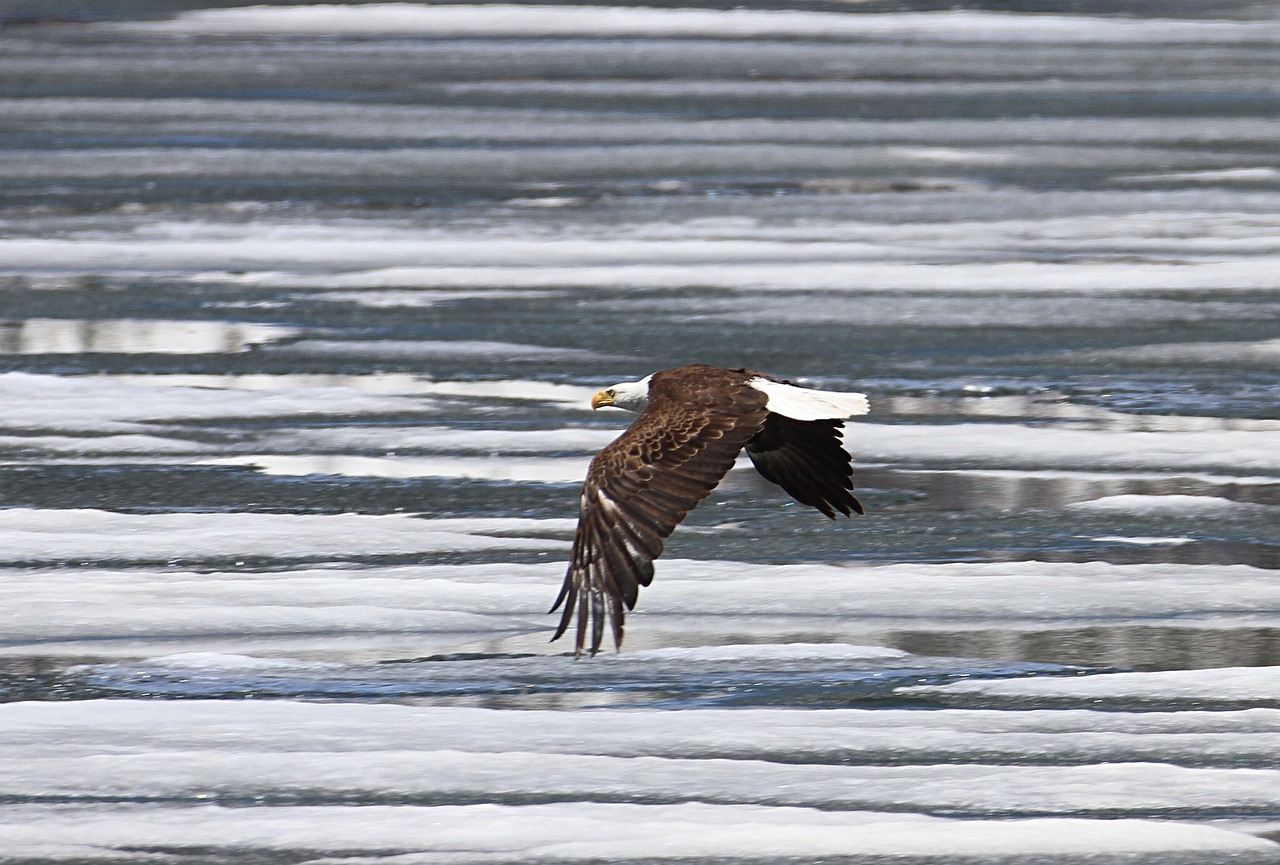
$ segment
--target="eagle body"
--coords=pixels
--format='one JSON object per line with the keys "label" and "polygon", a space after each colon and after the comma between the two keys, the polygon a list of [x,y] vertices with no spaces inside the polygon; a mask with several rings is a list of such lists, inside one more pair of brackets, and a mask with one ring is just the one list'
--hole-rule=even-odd
{"label": "eagle body", "polygon": [[592,459],[582,490],[577,531],[566,578],[552,610],[565,607],[553,640],[563,636],[576,615],[575,657],[599,652],[607,617],[616,647],[622,646],[625,611],[634,608],[640,586],[649,586],[666,538],[685,517],[722,480],[744,448],[759,473],[799,501],[831,517],[864,512],[852,493],[852,460],[839,441],[844,418],[868,412],[865,395],[811,390],[747,369],[727,369],[698,364],[673,368],[603,390],[593,396],[592,407],[613,406],[641,413],[629,428]]}

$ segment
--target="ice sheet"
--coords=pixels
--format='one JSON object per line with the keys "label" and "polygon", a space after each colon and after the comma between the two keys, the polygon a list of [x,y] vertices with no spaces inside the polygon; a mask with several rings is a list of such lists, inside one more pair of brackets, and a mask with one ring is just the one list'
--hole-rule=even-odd
{"label": "ice sheet", "polygon": [[[241,854],[338,849],[346,861],[368,863],[385,860],[387,849],[396,851],[397,864],[524,861],[652,861],[655,852],[665,858],[837,856],[966,856],[1176,853],[1196,852],[1248,861],[1250,854],[1264,857],[1274,854],[1274,843],[1240,833],[1206,826],[1139,820],[1093,821],[1049,818],[1007,821],[950,821],[931,818],[749,806],[592,804],[568,803],[517,807],[499,805],[230,808],[208,805],[187,809],[121,806],[104,810],[23,806],[8,809],[12,822],[0,826],[0,840],[8,850],[55,861],[151,848],[233,849]],[[566,825],[575,831],[566,839]]]}
{"label": "ice sheet", "polygon": [[[1036,221],[1021,219],[940,221],[890,225],[830,220],[776,230],[770,225],[634,223],[604,231],[597,225],[571,224],[540,232],[521,225],[505,226],[500,233],[354,223],[343,227],[259,220],[241,224],[210,222],[166,223],[51,238],[15,237],[0,239],[0,263],[15,273],[41,274],[114,273],[150,274],[317,290],[332,303],[335,289],[373,289],[375,301],[391,291],[410,299],[412,288],[473,294],[481,300],[490,290],[495,301],[576,287],[789,289],[874,290],[906,292],[1067,291],[1103,294],[1121,291],[1276,288],[1275,220],[1249,213],[1211,214],[1166,209],[1120,216],[1080,216]],[[96,170],[129,163],[98,158]],[[441,168],[424,165],[410,167],[416,172]],[[241,170],[243,159],[227,165]]]}
{"label": "ice sheet", "polygon": [[125,514],[86,509],[68,510],[11,508],[0,510],[0,543],[10,561],[37,562],[190,560],[209,557],[332,558],[492,550],[561,550],[565,541],[519,536],[528,532],[561,532],[575,525],[572,520],[535,520],[518,518],[426,519],[410,515],[313,515],[234,513],[197,513]]}
{"label": "ice sheet", "polygon": [[[496,286],[511,289],[590,288],[600,286],[633,289],[711,288],[769,290],[813,290],[931,292],[1006,292],[1072,291],[1093,294],[1150,291],[1264,290],[1277,288],[1280,257],[1258,256],[1243,260],[1163,262],[1034,262],[937,264],[928,266],[858,261],[812,261],[800,265],[768,261],[746,265],[717,259],[713,262],[694,262],[681,265],[627,261],[612,266],[552,264],[532,268],[500,265],[378,268],[348,271],[324,280],[325,285],[352,288],[420,287],[457,289]],[[316,278],[274,271],[254,280],[263,285],[304,286]]]}
{"label": "ice sheet", "polygon": [[1062,679],[1032,679],[995,682],[963,682],[942,686],[921,686],[920,692],[957,693],[980,693],[985,695],[1087,698],[1118,698],[1157,701],[1192,701],[1200,699],[1218,702],[1274,700],[1280,692],[1280,666],[1249,667],[1121,673],[1103,676]]}
{"label": "ice sheet", "polygon": [[1253,513],[1273,513],[1280,518],[1280,510],[1268,509],[1267,506],[1235,501],[1211,496],[1179,495],[1141,495],[1131,494],[1104,497],[1070,504],[1070,508],[1089,512],[1135,514],[1148,516],[1175,515],[1210,517],[1226,517],[1234,514]]}
{"label": "ice sheet", "polygon": [[[847,423],[843,435],[846,448],[859,459],[916,464],[944,461],[952,467],[974,465],[1035,468],[1062,467],[1125,469],[1219,470],[1230,473],[1253,472],[1275,475],[1280,469],[1280,450],[1275,447],[1277,432],[1271,429],[1245,430],[1195,430],[1158,432],[1070,429],[1014,424],[885,425],[866,422]],[[873,418],[876,400],[872,397]]]}
{"label": "ice sheet", "polygon": [[329,475],[393,478],[440,477],[475,480],[572,485],[580,485],[585,476],[589,457],[542,458],[499,456],[488,457],[450,457],[446,456],[381,458],[358,456],[324,455],[295,456],[286,454],[202,459],[197,462],[202,465],[242,465],[255,467],[266,474],[284,476]]}
{"label": "ice sheet", "polygon": [[[560,646],[546,642],[551,621],[545,614],[563,578],[572,520],[423,520],[406,517],[282,517],[278,515],[195,515],[129,516],[104,513],[0,510],[0,538],[12,560],[98,561],[117,557],[136,562],[214,556],[220,559],[253,555],[341,559],[394,552],[427,556],[448,551],[524,550],[546,552],[545,564],[463,564],[194,572],[178,568],[0,570],[10,648],[84,636],[123,639],[145,635],[195,639],[208,634],[303,636],[340,630],[376,639],[418,630],[422,647],[458,652],[512,639],[511,650],[558,654]],[[927,564],[866,566],[778,565],[663,559],[630,624],[631,651],[660,647],[658,658],[717,658],[754,650],[713,648],[748,633],[757,641],[804,641],[797,633],[836,643],[855,632],[883,633],[896,628],[1072,628],[1093,620],[1138,626],[1275,625],[1280,588],[1267,569],[1220,565],[1071,563]],[[432,616],[452,622],[447,634],[430,634]],[[316,646],[313,651],[340,656],[351,645]]]}
{"label": "ice sheet", "polygon": [[1187,172],[1177,172],[1157,173],[1131,176],[1121,179],[1131,182],[1154,182],[1187,181],[1209,183],[1234,182],[1245,183],[1253,183],[1273,181],[1280,178],[1280,170],[1270,167],[1255,167],[1254,166]]}
{"label": "ice sheet", "polygon": [[746,9],[724,10],[625,7],[488,5],[427,5],[390,3],[361,6],[316,5],[187,11],[169,21],[125,23],[117,26],[146,32],[187,35],[257,35],[265,33],[355,35],[386,34],[460,38],[491,36],[523,37],[554,36],[681,38],[696,36],[719,38],[853,38],[915,37],[951,41],[996,41],[1014,38],[1039,42],[1263,42],[1280,40],[1280,33],[1271,21],[1238,22],[1161,19],[1131,19],[1043,14],[1027,15],[980,11],[897,14],[864,14]]}
{"label": "ice sheet", "polygon": [[64,757],[0,755],[5,770],[0,795],[22,799],[73,799],[94,795],[137,801],[313,798],[365,801],[383,797],[412,801],[475,801],[499,790],[508,802],[567,801],[704,802],[839,809],[963,814],[1104,815],[1117,811],[1169,815],[1183,809],[1270,813],[1280,804],[1280,770],[1190,768],[1144,763],[1057,767],[943,765],[872,767],[786,765],[757,760],[673,760],[665,758],[436,750],[338,752],[293,748],[284,753],[231,752],[196,748]]}
{"label": "ice sheet", "polygon": [[[71,702],[38,701],[0,704],[0,751],[7,759],[143,752],[151,748],[168,752],[263,754],[331,749],[335,753],[510,752],[514,744],[523,753],[766,761],[804,765],[895,765],[915,765],[1006,764],[1028,754],[1065,765],[1105,762],[1229,766],[1243,755],[1272,752],[1280,732],[1280,708],[1211,711],[1095,711],[1084,709],[837,709],[814,711],[774,708],[652,710],[603,708],[584,713],[342,702],[189,700],[183,701],[92,700]],[[227,675],[238,671],[278,668],[304,670],[317,662],[205,654],[146,659],[149,668]],[[751,646],[760,660],[788,656],[786,645]],[[1077,680],[1056,678],[1025,681],[1046,685]],[[1108,682],[1117,675],[1099,675],[1087,681]]]}
{"label": "ice sheet", "polygon": [[1109,363],[1120,361],[1166,364],[1220,366],[1271,369],[1280,368],[1280,339],[1253,342],[1167,343],[1135,346],[1118,349],[1082,351],[1074,353],[1081,361]]}
{"label": "ice sheet", "polygon": [[[161,424],[197,420],[297,417],[311,415],[330,415],[348,422],[362,415],[382,415],[400,412],[427,414],[436,406],[429,396],[446,396],[479,401],[512,400],[555,403],[589,412],[592,388],[524,380],[440,381],[400,374],[336,376],[308,375],[236,375],[66,376],[12,372],[0,374],[0,428],[10,431],[117,433],[146,438],[118,438],[83,442],[88,449],[120,450],[156,442],[158,450],[193,449],[192,441],[179,445],[161,434]],[[406,435],[410,447],[422,437],[441,437],[459,448],[468,448],[454,429],[394,427],[381,437],[379,448],[394,448],[398,442],[392,436]],[[314,446],[327,436],[338,442],[376,433],[336,427],[326,430],[294,433],[299,443],[308,435],[307,443]],[[29,435],[9,440],[54,449],[68,447],[74,439]],[[585,431],[570,428],[563,431],[564,447],[583,448],[583,442],[600,440]],[[495,432],[476,430],[473,441],[495,444]],[[536,440],[555,450],[558,433],[548,432]],[[518,431],[510,434],[518,450],[521,437]]]}
{"label": "ice sheet", "polygon": [[73,354],[87,352],[141,354],[151,353],[174,354],[236,353],[296,335],[297,329],[277,325],[237,322],[129,319],[96,320],[32,318],[10,324],[0,321],[0,354]]}
{"label": "ice sheet", "polygon": [[584,349],[560,348],[539,345],[475,340],[422,340],[408,341],[386,340],[373,341],[304,339],[283,345],[266,347],[262,350],[281,354],[370,358],[378,359],[453,360],[500,359],[507,362],[553,361],[586,363],[604,360],[617,360],[622,358]]}
{"label": "ice sheet", "polygon": [[[324,414],[347,415],[362,413],[428,410],[432,403],[410,390],[410,396],[367,391],[354,385],[361,377],[305,382],[292,377],[252,377],[245,388],[238,386],[236,377],[177,378],[169,383],[165,375],[140,378],[101,376],[64,376],[11,372],[0,374],[0,425],[8,430],[144,432],[156,432],[142,423],[215,418],[251,418]],[[275,378],[276,388],[267,385]]]}
{"label": "ice sheet", "polygon": [[[298,702],[91,701],[0,704],[0,790],[23,801],[0,809],[0,839],[9,853],[67,858],[129,847],[201,845],[256,850],[339,849],[351,854],[433,852],[432,861],[466,861],[482,851],[518,859],[677,856],[842,855],[992,855],[1202,851],[1268,854],[1275,846],[1239,831],[1148,819],[1082,820],[1074,816],[1125,807],[1155,816],[1189,807],[1237,813],[1272,808],[1279,789],[1274,770],[1187,767],[1132,760],[1153,747],[1225,761],[1274,746],[1279,731],[1277,710],[1165,713],[754,710],[542,712]],[[990,765],[1003,748],[1024,754],[1031,747],[1045,760],[1104,760],[1090,765]],[[898,765],[857,764],[892,753]],[[927,816],[928,810],[978,817],[961,820]],[[564,825],[572,825],[583,841],[565,840]],[[405,804],[388,806],[378,801],[389,794]],[[300,795],[316,802],[308,808],[293,804]]]}
{"label": "ice sheet", "polygon": [[[531,457],[571,453],[592,455],[621,433],[621,422],[617,428],[604,429],[567,426],[542,429],[466,429],[433,425],[401,426],[390,424],[362,427],[342,427],[319,430],[305,427],[286,430],[270,437],[271,444],[282,454],[306,454],[331,452],[335,450],[354,452],[366,450],[384,451],[391,449],[404,454],[423,452],[459,454],[520,455]],[[566,387],[565,406],[589,410],[590,389]],[[457,396],[471,395],[466,382],[432,384]],[[483,399],[485,390],[497,390],[494,382],[475,382],[476,397]],[[618,411],[613,418],[625,422],[627,416]],[[548,395],[547,401],[561,402],[561,397]]]}

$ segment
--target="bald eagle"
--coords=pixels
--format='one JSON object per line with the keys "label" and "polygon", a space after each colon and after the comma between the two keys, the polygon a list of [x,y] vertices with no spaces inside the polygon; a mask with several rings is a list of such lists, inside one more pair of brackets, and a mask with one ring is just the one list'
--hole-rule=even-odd
{"label": "bald eagle", "polygon": [[845,418],[868,412],[866,395],[812,390],[752,370],[720,368],[698,364],[660,371],[635,382],[621,383],[595,393],[592,408],[611,406],[641,413],[631,426],[591,461],[581,494],[578,525],[565,582],[550,612],[565,607],[552,641],[562,637],[577,613],[575,657],[581,657],[591,628],[590,655],[599,652],[607,612],[616,649],[621,649],[625,610],[634,609],[640,586],[649,586],[665,540],[696,504],[707,496],[727,473],[743,448],[759,473],[801,503],[812,506],[830,518],[864,511],[853,494],[851,459],[838,438]]}

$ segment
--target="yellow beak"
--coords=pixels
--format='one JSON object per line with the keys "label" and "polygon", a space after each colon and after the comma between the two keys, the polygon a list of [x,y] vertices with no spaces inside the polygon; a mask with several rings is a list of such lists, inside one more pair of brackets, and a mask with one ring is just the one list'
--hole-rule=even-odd
{"label": "yellow beak", "polygon": [[591,404],[593,409],[598,409],[603,406],[610,406],[614,405],[614,399],[604,390],[600,390],[592,397]]}

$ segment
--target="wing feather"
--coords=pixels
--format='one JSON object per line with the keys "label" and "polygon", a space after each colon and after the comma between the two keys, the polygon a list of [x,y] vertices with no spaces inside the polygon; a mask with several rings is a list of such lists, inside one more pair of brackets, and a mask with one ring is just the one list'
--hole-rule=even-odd
{"label": "wing feather", "polygon": [[812,506],[834,520],[838,511],[846,516],[864,512],[863,506],[852,493],[852,459],[841,445],[838,432],[844,426],[840,419],[801,421],[770,412],[759,434],[746,445],[747,454],[762,476],[781,487],[800,503]]}
{"label": "wing feather", "polygon": [[[623,640],[625,611],[635,608],[639,586],[651,583],[654,560],[661,554],[667,537],[697,503],[707,496],[732,466],[739,452],[765,426],[767,396],[745,384],[749,376],[745,371],[686,367],[655,374],[651,379],[648,406],[625,433],[601,451],[590,464],[580,500],[579,522],[566,579],[552,612],[565,604],[553,641],[563,635],[577,614],[575,656],[600,651],[606,615],[611,623],[614,642],[619,648]],[[589,619],[591,643],[586,646]]]}

